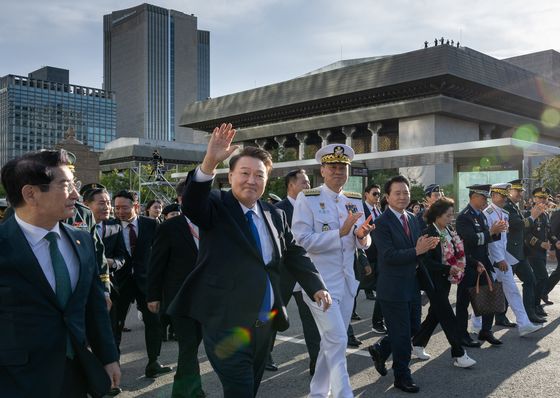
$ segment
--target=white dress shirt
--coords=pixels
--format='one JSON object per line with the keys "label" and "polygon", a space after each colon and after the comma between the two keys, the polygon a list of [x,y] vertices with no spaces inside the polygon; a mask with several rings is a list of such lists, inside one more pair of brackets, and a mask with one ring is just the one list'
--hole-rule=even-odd
{"label": "white dress shirt", "polygon": [[72,291],[74,291],[79,278],[79,271],[80,267],[78,258],[68,237],[61,231],[58,223],[50,230],[45,229],[28,223],[19,218],[16,212],[15,217],[16,221],[23,232],[49,284],[56,294],[56,287],[55,276],[52,264],[49,247],[49,242],[44,238],[48,232],[54,232],[58,237],[58,246],[66,264],[70,277]]}

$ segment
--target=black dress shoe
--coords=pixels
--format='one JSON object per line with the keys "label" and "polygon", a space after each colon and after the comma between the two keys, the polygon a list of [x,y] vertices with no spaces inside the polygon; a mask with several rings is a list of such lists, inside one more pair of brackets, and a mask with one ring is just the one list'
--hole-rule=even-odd
{"label": "black dress shoe", "polygon": [[419,392],[419,388],[414,382],[412,379],[398,379],[400,380],[395,380],[394,385],[397,388],[405,392],[410,393],[417,393]]}
{"label": "black dress shoe", "polygon": [[478,336],[478,340],[481,341],[486,341],[490,343],[492,345],[501,345],[502,343],[501,341],[494,337],[493,333],[491,332],[483,332],[481,331]]}
{"label": "black dress shoe", "polygon": [[368,351],[374,363],[375,368],[380,375],[382,376],[386,376],[387,374],[387,369],[385,365],[385,361],[383,358],[379,349],[376,345],[371,345],[373,346],[368,347]]}
{"label": "black dress shoe", "polygon": [[466,337],[461,340],[461,345],[466,347],[477,348],[481,346],[481,343],[470,338],[471,337],[467,338]]}
{"label": "black dress shoe", "polygon": [[511,328],[513,328],[517,326],[517,324],[510,321],[507,317],[502,317],[504,318],[496,319],[495,324],[501,326]]}
{"label": "black dress shoe", "polygon": [[270,371],[276,371],[278,370],[278,366],[277,365],[273,360],[271,356],[269,355],[266,361],[265,366],[265,370]]}
{"label": "black dress shoe", "polygon": [[351,347],[358,347],[363,343],[354,336],[349,336],[348,339],[347,345]]}
{"label": "black dress shoe", "polygon": [[535,314],[535,315],[530,316],[528,317],[531,322],[537,324],[542,324],[547,322],[546,318],[542,317],[539,316]]}
{"label": "black dress shoe", "polygon": [[365,293],[366,299],[371,300],[376,300],[376,296],[375,292],[371,291],[366,291]]}
{"label": "black dress shoe", "polygon": [[168,366],[163,366],[157,361],[153,361],[155,362],[149,363],[146,367],[145,372],[145,376],[148,378],[155,378],[164,374],[169,373],[173,371],[173,368]]}
{"label": "black dress shoe", "polygon": [[537,315],[543,317],[545,317],[549,315],[546,313],[541,305],[537,305],[535,309],[536,316]]}
{"label": "black dress shoe", "polygon": [[542,301],[543,301],[545,305],[551,305],[555,304],[553,302],[549,300],[548,295],[546,295],[542,297]]}
{"label": "black dress shoe", "polygon": [[354,320],[359,320],[363,319],[356,313],[354,311],[351,316],[351,319]]}
{"label": "black dress shoe", "polygon": [[372,331],[377,334],[387,334],[387,330],[383,322],[379,322],[381,323],[376,323],[372,325]]}
{"label": "black dress shoe", "polygon": [[106,394],[109,396],[116,396],[122,392],[122,389],[118,387],[113,387],[115,388],[111,388],[111,390]]}

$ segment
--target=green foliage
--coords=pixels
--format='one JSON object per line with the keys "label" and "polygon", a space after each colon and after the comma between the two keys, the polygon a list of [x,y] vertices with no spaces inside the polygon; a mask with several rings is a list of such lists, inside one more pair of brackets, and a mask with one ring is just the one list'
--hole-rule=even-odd
{"label": "green foliage", "polygon": [[6,192],[2,184],[0,184],[0,198],[5,198],[6,196]]}
{"label": "green foliage", "polygon": [[549,188],[553,192],[560,192],[560,155],[551,158],[547,159],[541,162],[539,166],[534,170],[533,174],[533,178],[540,180],[540,181],[544,187]]}
{"label": "green foliage", "polygon": [[424,185],[420,184],[411,184],[410,190],[411,194],[411,201],[415,200],[421,203],[424,201],[424,189],[425,189]]}
{"label": "green foliage", "polygon": [[268,180],[267,186],[263,195],[263,199],[266,200],[268,196],[269,193],[273,193],[280,197],[281,198],[285,198],[287,194],[283,177],[278,177],[276,178],[272,178]]}

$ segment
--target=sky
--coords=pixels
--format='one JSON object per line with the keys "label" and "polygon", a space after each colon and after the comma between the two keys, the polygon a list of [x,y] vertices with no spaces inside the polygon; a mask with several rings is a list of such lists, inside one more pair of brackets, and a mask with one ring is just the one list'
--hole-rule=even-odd
{"label": "sky", "polygon": [[[441,0],[153,0],[152,4],[197,16],[199,29],[211,31],[211,98],[295,78],[313,70],[340,60],[402,53],[422,48],[426,39],[432,44],[435,37],[443,37],[459,41],[463,45],[497,58],[503,58],[550,49],[560,50],[560,2],[556,0],[529,1],[523,0],[463,1]],[[70,83],[99,88],[103,86],[103,15],[141,4],[141,1],[121,0],[0,0],[0,77],[9,74],[24,75],[45,65],[70,69]]]}

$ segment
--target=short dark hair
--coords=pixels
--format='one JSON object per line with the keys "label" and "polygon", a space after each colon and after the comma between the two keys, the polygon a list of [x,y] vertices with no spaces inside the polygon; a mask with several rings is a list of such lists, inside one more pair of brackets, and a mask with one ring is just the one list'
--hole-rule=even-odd
{"label": "short dark hair", "polygon": [[397,175],[388,180],[384,185],[384,191],[386,195],[390,194],[391,187],[393,183],[403,183],[407,185],[407,187],[410,187],[410,183],[408,179],[405,176],[401,175]]}
{"label": "short dark hair", "polygon": [[184,189],[186,184],[186,179],[181,181],[180,181],[176,184],[175,189],[177,197],[181,197],[183,194]]}
{"label": "short dark hair", "polygon": [[37,185],[44,192],[49,191],[49,184],[54,180],[54,173],[53,168],[70,164],[70,160],[66,151],[62,149],[58,150],[44,150],[25,154],[9,161],[2,167],[1,174],[1,181],[6,191],[7,199],[14,208],[20,207],[25,203],[21,192],[24,185]]}
{"label": "short dark hair", "polygon": [[434,223],[437,218],[441,216],[446,212],[447,212],[449,208],[454,207],[455,203],[453,199],[446,197],[442,197],[433,203],[428,209],[425,214],[426,219],[428,224]]}
{"label": "short dark hair", "polygon": [[261,160],[264,164],[269,175],[272,170],[273,166],[272,158],[269,152],[260,148],[248,146],[243,148],[240,152],[232,157],[229,162],[229,167],[230,171],[234,171],[237,162],[240,158],[245,157],[250,157],[255,158]]}
{"label": "short dark hair", "polygon": [[368,193],[374,188],[381,189],[380,185],[373,183],[371,183],[365,187],[364,192],[364,193]]}
{"label": "short dark hair", "polygon": [[286,174],[286,175],[284,179],[286,190],[288,187],[290,182],[293,182],[297,180],[297,178],[298,174],[305,173],[307,172],[303,169],[295,169],[290,171]]}
{"label": "short dark hair", "polygon": [[115,194],[113,199],[115,200],[116,198],[120,197],[128,199],[133,203],[135,203],[137,200],[137,195],[134,191],[128,190],[121,190]]}
{"label": "short dark hair", "polygon": [[84,193],[83,198],[84,203],[89,203],[93,202],[95,195],[103,193],[109,195],[108,191],[104,188],[96,188],[87,191]]}

